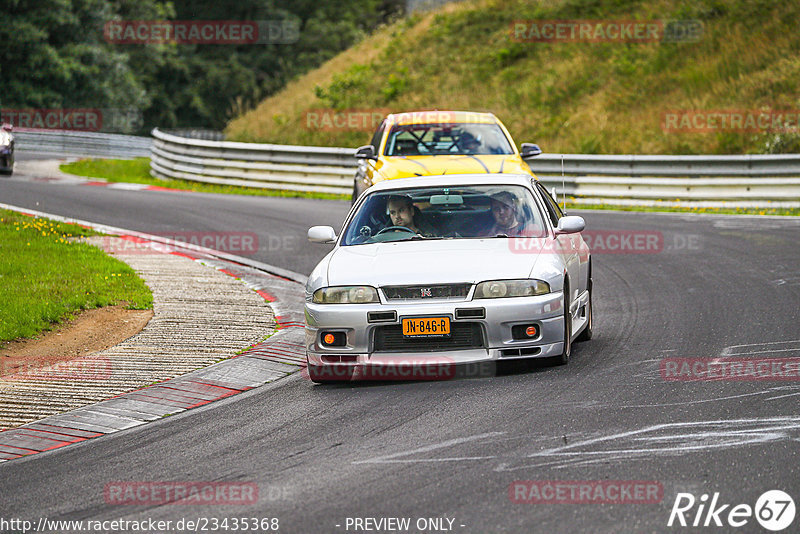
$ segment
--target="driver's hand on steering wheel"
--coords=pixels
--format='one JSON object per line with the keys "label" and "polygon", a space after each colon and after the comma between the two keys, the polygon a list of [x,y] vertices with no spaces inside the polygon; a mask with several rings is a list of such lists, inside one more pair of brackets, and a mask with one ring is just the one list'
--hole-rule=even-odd
{"label": "driver's hand on steering wheel", "polygon": [[413,230],[410,228],[403,226],[395,225],[391,225],[393,226],[388,226],[379,231],[376,235],[379,235],[389,231],[401,231],[415,234],[416,235],[422,235],[417,231]]}

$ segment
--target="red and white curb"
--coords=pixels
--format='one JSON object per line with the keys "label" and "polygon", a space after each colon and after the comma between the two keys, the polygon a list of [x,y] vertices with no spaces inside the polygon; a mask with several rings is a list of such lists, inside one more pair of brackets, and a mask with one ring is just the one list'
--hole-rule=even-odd
{"label": "red and white curb", "polygon": [[[157,419],[209,404],[282,378],[301,370],[305,364],[303,317],[304,292],[301,275],[209,249],[143,234],[1,204],[1,208],[10,209],[31,215],[80,224],[105,233],[114,234],[128,238],[169,244],[170,253],[187,257],[241,280],[269,302],[278,323],[278,329],[271,337],[248,348],[240,354],[212,365],[154,385],[136,390],[74,410],[45,418],[19,427],[0,432],[0,462],[11,460],[59,448],[144,424]],[[268,268],[282,274],[272,274],[247,264]]]}

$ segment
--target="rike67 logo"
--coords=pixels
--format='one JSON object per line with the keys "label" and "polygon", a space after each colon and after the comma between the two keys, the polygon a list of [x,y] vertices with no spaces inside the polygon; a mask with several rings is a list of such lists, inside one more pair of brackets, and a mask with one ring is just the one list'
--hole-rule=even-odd
{"label": "rike67 logo", "polygon": [[737,528],[750,524],[753,518],[764,528],[770,531],[777,532],[787,529],[794,521],[796,513],[795,504],[791,496],[780,490],[770,490],[762,494],[756,501],[754,507],[744,503],[735,505],[725,503],[720,497],[720,492],[715,492],[711,497],[704,493],[698,500],[692,493],[677,493],[667,524],[668,527],[676,526],[685,527],[720,527]]}

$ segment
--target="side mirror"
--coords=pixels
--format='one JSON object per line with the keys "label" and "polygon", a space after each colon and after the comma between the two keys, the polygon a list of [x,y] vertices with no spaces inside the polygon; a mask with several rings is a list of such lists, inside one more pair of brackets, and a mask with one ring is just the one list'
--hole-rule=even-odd
{"label": "side mirror", "polygon": [[9,123],[3,123],[2,125],[2,129],[8,131],[8,132],[12,132],[13,130],[13,125]]}
{"label": "side mirror", "polygon": [[542,152],[541,148],[537,144],[529,143],[521,143],[521,158],[525,159],[534,157],[540,155]]}
{"label": "side mirror", "polygon": [[357,159],[372,159],[377,160],[377,156],[375,154],[375,148],[371,145],[365,145],[358,148],[354,154]]}
{"label": "side mirror", "polygon": [[310,242],[317,243],[332,243],[336,241],[337,237],[333,228],[329,226],[314,226],[309,229],[307,234]]}
{"label": "side mirror", "polygon": [[579,216],[566,216],[559,219],[555,234],[571,234],[580,232],[585,229],[585,222],[583,218]]}

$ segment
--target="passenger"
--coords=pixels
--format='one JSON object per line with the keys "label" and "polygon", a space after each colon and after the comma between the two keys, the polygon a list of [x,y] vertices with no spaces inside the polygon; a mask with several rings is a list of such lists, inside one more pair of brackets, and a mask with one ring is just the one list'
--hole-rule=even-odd
{"label": "passenger", "polygon": [[490,195],[491,203],[491,210],[494,220],[494,224],[481,235],[484,237],[492,237],[500,235],[504,235],[509,237],[530,236],[536,235],[535,228],[526,221],[524,216],[520,214],[520,209],[515,195],[507,191],[501,191]]}
{"label": "passenger", "polygon": [[398,226],[408,228],[418,234],[427,237],[433,237],[437,235],[436,231],[432,226],[422,219],[420,210],[414,206],[413,202],[410,197],[397,195],[389,197],[387,204],[387,213],[390,218],[392,226]]}

